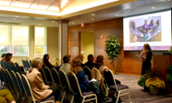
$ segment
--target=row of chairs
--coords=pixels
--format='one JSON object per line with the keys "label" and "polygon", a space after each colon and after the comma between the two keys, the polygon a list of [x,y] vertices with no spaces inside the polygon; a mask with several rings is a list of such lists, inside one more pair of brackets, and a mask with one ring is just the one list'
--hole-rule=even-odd
{"label": "row of chairs", "polygon": [[44,102],[48,103],[51,102],[55,103],[54,102],[55,97],[53,96],[51,96],[41,101],[35,101],[32,91],[30,84],[27,79],[25,75],[23,73],[22,76],[17,72],[11,71],[6,70],[8,69],[0,69],[0,73],[2,77],[1,78],[1,82],[4,82],[5,83],[4,86],[14,93],[16,93],[18,97],[19,95],[21,99],[22,96],[22,103],[23,103],[25,99],[33,101],[33,103],[46,103]]}
{"label": "row of chairs", "polygon": [[90,101],[95,100],[96,102],[97,103],[97,97],[95,93],[93,91],[89,92],[82,93],[80,87],[78,80],[75,74],[71,72],[70,71],[68,75],[66,75],[66,73],[62,70],[57,71],[55,68],[50,69],[52,70],[50,71],[48,67],[45,66],[45,68],[40,69],[41,74],[46,84],[50,85],[55,84],[59,86],[59,88],[60,88],[64,91],[61,102],[63,102],[66,95],[66,98],[69,94],[71,97],[70,103],[77,102],[78,100],[76,99],[80,97],[81,101],[78,102],[86,102]]}
{"label": "row of chairs", "polygon": [[27,70],[31,68],[32,67],[31,64],[31,60],[27,61],[29,60],[23,60],[22,58],[22,63],[25,70]]}
{"label": "row of chairs", "polygon": [[1,67],[10,71],[14,70],[12,71],[17,72],[21,74],[21,71],[18,63],[7,62],[5,61],[1,61]]}
{"label": "row of chairs", "polygon": [[[74,82],[74,79],[71,79],[72,77],[68,75],[69,78],[67,78],[66,74],[61,70],[57,71],[55,68],[51,69],[51,72],[48,67],[46,67],[41,69],[40,70],[40,71],[44,80],[46,84],[50,85],[55,83],[55,84],[59,85],[65,88],[63,88],[66,92],[71,91],[72,91],[73,88],[73,91],[77,90],[76,89],[77,85],[79,85],[79,83],[75,82]],[[131,101],[130,98],[130,94],[129,87],[125,85],[119,84],[117,84],[113,74],[111,70],[107,68],[106,68],[103,73],[103,78],[104,76],[105,81],[109,88],[109,92],[116,92],[117,94],[117,99],[116,103],[118,102],[120,96],[127,95],[128,95],[129,102]],[[83,96],[81,92],[81,90],[80,92],[78,88],[78,92],[77,93],[83,98]],[[73,74],[73,77],[76,77],[73,73],[69,73],[69,74]],[[77,78],[75,78],[75,80],[76,82],[77,80]],[[76,84],[74,86],[73,82],[74,83]],[[72,92],[75,94],[76,92]],[[72,98],[71,102],[73,100]],[[79,88],[81,87],[77,87]]]}

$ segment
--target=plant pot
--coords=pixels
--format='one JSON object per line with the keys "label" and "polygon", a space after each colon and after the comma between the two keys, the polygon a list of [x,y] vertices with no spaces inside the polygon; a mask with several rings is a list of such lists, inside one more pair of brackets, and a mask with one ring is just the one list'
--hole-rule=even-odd
{"label": "plant pot", "polygon": [[144,91],[149,92],[149,88],[145,86],[144,87]]}
{"label": "plant pot", "polygon": [[150,88],[150,93],[154,95],[157,95],[159,92],[159,88],[150,87],[149,90]]}

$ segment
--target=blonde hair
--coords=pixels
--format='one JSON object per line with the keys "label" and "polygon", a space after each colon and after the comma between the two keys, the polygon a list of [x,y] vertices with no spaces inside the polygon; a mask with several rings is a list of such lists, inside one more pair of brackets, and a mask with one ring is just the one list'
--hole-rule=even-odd
{"label": "blonde hair", "polygon": [[36,58],[31,61],[32,68],[29,69],[29,72],[31,72],[33,68],[37,68],[40,63],[42,63],[42,59],[40,58]]}
{"label": "blonde hair", "polygon": [[83,58],[84,58],[82,54],[78,54],[77,57],[78,58],[82,61],[80,62],[83,62]]}
{"label": "blonde hair", "polygon": [[150,52],[152,51],[150,46],[148,43],[144,44],[145,50],[145,51]]}
{"label": "blonde hair", "polygon": [[82,70],[81,66],[81,62],[80,58],[76,57],[72,60],[70,71],[71,71],[76,74],[78,73],[78,71]]}

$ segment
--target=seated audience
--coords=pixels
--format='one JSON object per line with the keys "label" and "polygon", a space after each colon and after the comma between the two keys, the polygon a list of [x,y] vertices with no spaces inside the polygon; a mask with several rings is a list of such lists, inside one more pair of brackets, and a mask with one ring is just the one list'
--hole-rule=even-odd
{"label": "seated audience", "polygon": [[[100,72],[103,76],[103,71],[106,70],[104,69],[109,67],[105,66],[103,61],[104,59],[102,55],[98,55],[100,56],[97,56],[95,66]],[[115,79],[117,84],[121,84],[121,82],[120,81]]]}
{"label": "seated audience", "polygon": [[60,70],[63,70],[67,75],[70,70],[71,65],[70,64],[70,55],[65,55],[63,58],[63,62],[60,68]]}
{"label": "seated audience", "polygon": [[81,66],[82,68],[86,65],[82,63],[83,62],[83,58],[84,58],[82,54],[78,54],[80,55],[77,55],[77,59],[78,58],[81,60]]}
{"label": "seated audience", "polygon": [[16,103],[11,93],[8,89],[2,89],[4,90],[0,90],[0,103]]}
{"label": "seated audience", "polygon": [[12,60],[12,54],[11,53],[7,53],[5,56],[5,61],[7,62],[11,62],[12,64],[11,58]]}
{"label": "seated audience", "polygon": [[42,61],[42,59],[41,58],[37,58],[33,60],[32,59],[32,63],[31,61],[32,68],[27,71],[26,76],[30,84],[32,89],[33,95],[36,101],[40,101],[52,95],[56,96],[55,97],[55,103],[60,103],[60,92],[61,92],[59,88],[55,85],[51,86],[53,87],[49,87],[49,86],[44,84],[41,74],[39,71],[40,67],[41,69],[43,64]]}
{"label": "seated audience", "polygon": [[57,63],[56,65],[58,66],[52,65],[49,61],[50,57],[49,54],[45,54],[43,57],[43,62],[45,65],[46,66],[50,69],[52,68],[56,68],[58,71],[59,67]]}
{"label": "seated audience", "polygon": [[88,61],[84,64],[90,68],[90,71],[94,66],[94,61],[93,63],[94,59],[94,58],[92,54],[88,55],[88,59],[87,57]]}
{"label": "seated audience", "polygon": [[72,71],[75,75],[76,73],[77,78],[79,82],[79,83],[82,93],[86,92],[93,91],[97,94],[98,101],[100,100],[100,96],[99,95],[101,94],[98,94],[97,93],[94,86],[95,86],[93,82],[94,81],[88,81],[85,76],[84,72],[81,67],[81,60],[77,57],[75,57],[72,61],[70,71]]}

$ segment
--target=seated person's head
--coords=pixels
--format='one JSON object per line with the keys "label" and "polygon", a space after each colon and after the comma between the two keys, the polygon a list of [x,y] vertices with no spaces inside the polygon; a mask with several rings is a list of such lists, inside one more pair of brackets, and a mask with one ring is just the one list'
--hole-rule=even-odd
{"label": "seated person's head", "polygon": [[11,59],[12,58],[12,54],[11,53],[7,53],[5,56],[5,61],[7,59]]}
{"label": "seated person's head", "polygon": [[63,58],[63,62],[66,63],[70,63],[70,57],[72,56],[68,55],[65,55]]}
{"label": "seated person's head", "polygon": [[92,54],[88,55],[88,59],[87,57],[88,61],[93,62],[94,60],[94,58]]}
{"label": "seated person's head", "polygon": [[82,54],[78,54],[80,55],[77,55],[77,59],[78,57],[81,61],[81,64],[83,62],[83,58],[84,58]]}
{"label": "seated person's head", "polygon": [[102,55],[98,55],[100,56],[97,56],[95,64],[95,66],[98,70],[99,69],[101,65],[102,67],[103,63],[103,59],[104,59]]}
{"label": "seated person's head", "polygon": [[76,75],[78,71],[83,69],[81,67],[81,62],[80,58],[76,57],[72,60],[71,65],[70,71],[74,72]]}
{"label": "seated person's head", "polygon": [[42,68],[42,63],[43,65],[42,60],[41,58],[36,58],[32,60],[31,63],[32,67],[35,68],[39,69]]}
{"label": "seated person's head", "polygon": [[5,55],[7,54],[3,53],[1,57],[4,59],[5,59]]}
{"label": "seated person's head", "polygon": [[43,58],[43,62],[48,61],[50,57],[49,58],[49,54],[44,54]]}

